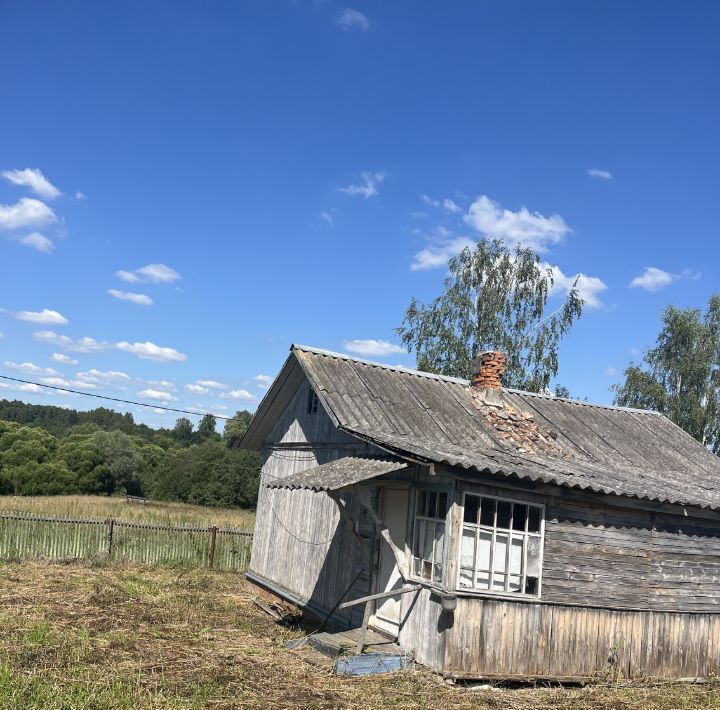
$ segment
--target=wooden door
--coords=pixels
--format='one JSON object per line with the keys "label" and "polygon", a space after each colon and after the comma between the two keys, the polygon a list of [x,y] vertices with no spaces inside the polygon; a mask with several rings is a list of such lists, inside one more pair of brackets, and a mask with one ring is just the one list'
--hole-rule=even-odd
{"label": "wooden door", "polygon": [[[383,489],[381,493],[381,509],[380,516],[387,526],[391,537],[397,547],[404,551],[407,524],[408,502],[408,489]],[[396,637],[399,630],[401,614],[401,596],[384,598],[377,601],[375,611],[370,620],[370,625],[379,630]],[[381,538],[379,562],[376,589],[377,593],[401,588],[404,584],[397,567],[394,554],[385,540]]]}

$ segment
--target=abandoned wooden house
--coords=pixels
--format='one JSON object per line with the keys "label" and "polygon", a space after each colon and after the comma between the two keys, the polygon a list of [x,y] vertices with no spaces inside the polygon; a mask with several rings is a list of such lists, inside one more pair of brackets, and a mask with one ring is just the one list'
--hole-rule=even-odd
{"label": "abandoned wooden house", "polygon": [[[313,348],[294,346],[243,438],[243,446],[263,451],[264,462],[249,581],[340,627],[360,629],[363,623],[392,638],[420,663],[452,678],[585,678],[611,670],[631,676],[702,678],[720,672],[720,460],[662,415],[500,388],[504,355],[485,352],[478,360],[473,382],[369,362]],[[373,595],[365,605],[349,603]]]}

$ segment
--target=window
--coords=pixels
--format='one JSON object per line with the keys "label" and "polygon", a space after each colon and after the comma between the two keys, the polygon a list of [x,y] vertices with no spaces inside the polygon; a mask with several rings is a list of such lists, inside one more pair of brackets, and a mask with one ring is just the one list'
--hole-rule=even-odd
{"label": "window", "polygon": [[459,568],[459,588],[483,590],[500,593],[513,593],[540,596],[544,510],[543,506],[487,496],[474,495],[466,493],[464,497],[463,521]]}
{"label": "window", "polygon": [[307,414],[313,414],[317,413],[318,409],[318,398],[316,394],[312,388],[310,388],[308,394]]}
{"label": "window", "polygon": [[413,542],[413,571],[416,576],[430,581],[439,583],[442,579],[444,546],[445,540],[445,528],[448,500],[448,493],[429,490],[418,490],[417,495]]}

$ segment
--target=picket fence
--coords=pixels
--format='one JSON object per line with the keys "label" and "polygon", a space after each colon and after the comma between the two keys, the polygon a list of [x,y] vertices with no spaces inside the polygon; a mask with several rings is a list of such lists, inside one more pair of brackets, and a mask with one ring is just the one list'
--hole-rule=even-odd
{"label": "picket fence", "polygon": [[34,515],[14,512],[0,512],[0,560],[49,559],[103,560],[194,567],[204,566],[222,570],[245,571],[249,564],[253,533],[249,530],[215,527],[204,527],[186,524],[168,525],[107,519],[84,519]]}

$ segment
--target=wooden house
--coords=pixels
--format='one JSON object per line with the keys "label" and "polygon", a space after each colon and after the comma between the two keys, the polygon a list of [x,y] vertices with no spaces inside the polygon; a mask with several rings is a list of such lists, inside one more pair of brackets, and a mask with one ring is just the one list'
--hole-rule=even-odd
{"label": "wooden house", "polygon": [[[480,357],[473,382],[364,361],[310,347],[294,346],[243,439],[243,447],[263,451],[263,466],[249,581],[296,604],[316,616],[350,628],[367,621],[373,630],[387,634],[421,663],[451,678],[585,678],[611,671],[631,676],[702,679],[720,671],[720,459],[658,413],[589,403],[499,388],[504,356],[489,352]],[[351,600],[376,595],[368,605],[346,606]]]}

